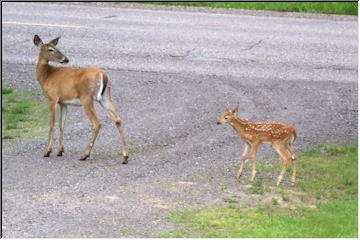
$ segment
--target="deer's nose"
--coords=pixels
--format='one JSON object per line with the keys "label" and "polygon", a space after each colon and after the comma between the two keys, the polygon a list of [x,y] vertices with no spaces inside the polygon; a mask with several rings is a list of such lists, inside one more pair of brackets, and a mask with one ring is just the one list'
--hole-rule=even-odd
{"label": "deer's nose", "polygon": [[61,59],[61,61],[58,61],[63,64],[70,62],[68,61],[70,60],[66,57],[63,57],[65,58]]}
{"label": "deer's nose", "polygon": [[222,123],[219,121],[216,123],[219,125]]}

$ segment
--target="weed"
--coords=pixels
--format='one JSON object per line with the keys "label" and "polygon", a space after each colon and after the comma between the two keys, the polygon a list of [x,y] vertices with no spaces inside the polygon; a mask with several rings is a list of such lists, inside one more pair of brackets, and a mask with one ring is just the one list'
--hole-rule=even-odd
{"label": "weed", "polygon": [[249,193],[255,194],[264,195],[265,189],[263,185],[263,181],[259,179],[255,179],[253,183],[251,188],[249,188]]}
{"label": "weed", "polygon": [[224,198],[223,201],[229,203],[229,204],[238,203],[239,201],[229,198]]}
{"label": "weed", "polygon": [[3,83],[2,94],[2,139],[5,140],[13,139],[21,137],[25,137],[31,134],[33,136],[39,133],[40,125],[46,125],[44,117],[47,109],[46,105],[34,100],[30,91],[17,91]]}

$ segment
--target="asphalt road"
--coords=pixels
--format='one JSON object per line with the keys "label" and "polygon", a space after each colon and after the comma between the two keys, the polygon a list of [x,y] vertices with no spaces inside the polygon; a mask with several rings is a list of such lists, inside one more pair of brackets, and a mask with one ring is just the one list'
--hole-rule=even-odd
{"label": "asphalt road", "polygon": [[[39,34],[45,42],[61,34],[58,47],[70,60],[70,66],[100,66],[109,73],[113,88],[113,98],[118,112],[124,121],[124,128],[130,151],[129,165],[122,165],[120,138],[112,122],[100,107],[96,107],[103,124],[89,160],[82,162],[78,160],[91,135],[91,126],[81,108],[71,108],[65,130],[65,152],[63,157],[42,158],[47,142],[46,136],[8,144],[2,152],[2,231],[4,237],[114,237],[155,236],[159,233],[173,228],[167,217],[172,210],[203,205],[222,204],[229,196],[249,205],[259,203],[262,199],[247,195],[245,189],[250,172],[249,165],[241,182],[236,181],[235,177],[241,154],[242,144],[230,126],[215,125],[228,102],[239,107],[239,115],[250,120],[281,121],[297,127],[298,137],[294,147],[299,151],[310,148],[317,144],[329,142],[350,142],[357,138],[358,106],[358,22],[353,20],[344,20],[259,16],[231,14],[159,10],[83,5],[38,3],[2,3],[2,73],[4,81],[21,89],[41,89],[34,75],[38,52],[32,41],[34,34]],[[259,161],[275,162],[277,158],[269,146],[260,146]],[[258,172],[257,177],[272,178],[275,184],[276,175],[268,176],[266,172]],[[53,151],[57,148],[58,132],[56,128]],[[284,187],[289,186],[289,176],[285,175]],[[39,100],[47,101],[39,94]]]}

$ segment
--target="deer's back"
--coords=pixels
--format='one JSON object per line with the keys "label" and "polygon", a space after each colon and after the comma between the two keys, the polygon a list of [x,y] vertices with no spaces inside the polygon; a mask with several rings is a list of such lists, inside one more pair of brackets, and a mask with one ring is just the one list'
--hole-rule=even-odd
{"label": "deer's back", "polygon": [[275,122],[249,122],[247,126],[244,129],[244,135],[252,138],[255,140],[264,141],[268,141],[272,142],[278,140],[287,140],[291,137],[296,137],[296,132],[295,128],[289,125],[281,123]]}

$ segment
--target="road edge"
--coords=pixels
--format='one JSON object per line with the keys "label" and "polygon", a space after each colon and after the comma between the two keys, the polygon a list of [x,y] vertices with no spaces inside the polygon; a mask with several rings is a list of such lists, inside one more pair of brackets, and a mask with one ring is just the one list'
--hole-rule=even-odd
{"label": "road edge", "polygon": [[125,2],[62,2],[64,3],[57,2],[57,4],[79,5],[96,6],[107,7],[128,8],[150,10],[158,11],[191,12],[205,13],[222,14],[242,15],[249,16],[281,17],[297,18],[310,19],[329,20],[336,21],[357,21],[359,16],[350,15],[328,14],[312,13],[290,12],[269,11],[259,10],[248,10],[242,9],[222,8],[197,7],[166,5],[148,4]]}

